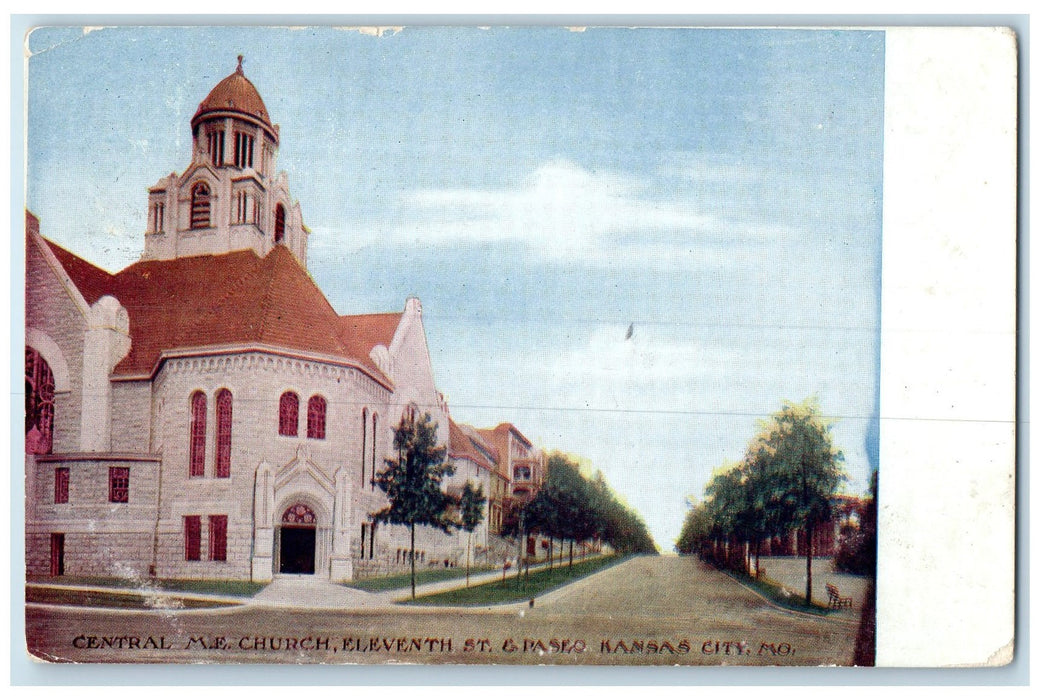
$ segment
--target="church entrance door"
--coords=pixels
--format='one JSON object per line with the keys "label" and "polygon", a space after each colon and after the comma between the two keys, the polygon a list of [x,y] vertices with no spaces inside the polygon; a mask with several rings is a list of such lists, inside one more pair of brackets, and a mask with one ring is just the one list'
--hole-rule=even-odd
{"label": "church entrance door", "polygon": [[279,560],[279,574],[315,574],[316,532],[317,521],[313,511],[305,505],[298,503],[287,509],[283,515],[280,531]]}

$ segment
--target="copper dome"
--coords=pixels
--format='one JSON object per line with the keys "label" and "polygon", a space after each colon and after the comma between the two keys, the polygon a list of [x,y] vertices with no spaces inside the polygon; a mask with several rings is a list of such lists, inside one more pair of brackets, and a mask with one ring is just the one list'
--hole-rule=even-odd
{"label": "copper dome", "polygon": [[200,104],[191,122],[192,128],[205,119],[216,116],[230,116],[244,118],[265,128],[269,135],[277,142],[277,134],[272,124],[265,105],[256,88],[244,75],[242,68],[242,56],[238,56],[239,62],[235,71],[217,84]]}

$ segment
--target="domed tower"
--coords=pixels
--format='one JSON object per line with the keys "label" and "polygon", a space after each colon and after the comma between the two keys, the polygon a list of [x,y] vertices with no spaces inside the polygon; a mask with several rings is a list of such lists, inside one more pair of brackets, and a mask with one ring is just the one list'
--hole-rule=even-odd
{"label": "domed tower", "polygon": [[143,259],[164,259],[251,249],[263,257],[277,245],[285,245],[305,266],[308,229],[303,225],[299,205],[291,199],[285,173],[276,171],[280,127],[273,124],[260,94],[243,72],[242,56],[238,56],[238,65],[234,72],[219,82],[201,102],[191,122],[193,148],[191,162],[183,174],[172,173],[149,189],[149,213]]}

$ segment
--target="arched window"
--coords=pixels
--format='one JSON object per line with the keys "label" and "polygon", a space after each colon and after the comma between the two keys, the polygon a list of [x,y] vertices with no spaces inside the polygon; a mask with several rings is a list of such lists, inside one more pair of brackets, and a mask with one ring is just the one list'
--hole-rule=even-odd
{"label": "arched window", "polygon": [[55,383],[53,373],[46,361],[35,349],[26,346],[25,353],[25,449],[28,454],[48,454],[52,451],[53,441],[54,407],[54,395]]}
{"label": "arched window", "polygon": [[274,239],[275,243],[279,243],[283,241],[285,232],[285,210],[282,204],[278,204],[275,209],[275,222]]}
{"label": "arched window", "polygon": [[192,187],[191,196],[191,209],[190,228],[195,229],[202,228],[206,228],[210,226],[210,212],[211,204],[209,187],[203,182],[199,182]]}
{"label": "arched window", "polygon": [[219,478],[228,478],[230,474],[230,466],[232,431],[232,394],[227,388],[219,390],[216,396],[216,443],[215,476]]}
{"label": "arched window", "polygon": [[376,459],[378,428],[378,414],[373,412],[372,421],[373,428],[372,435],[373,433],[371,460],[371,472],[372,476],[371,483],[371,490],[375,490],[376,463]]}
{"label": "arched window", "polygon": [[366,461],[366,448],[368,424],[368,413],[367,408],[364,408],[362,412],[362,433],[361,456],[361,462],[362,466],[361,475],[361,483],[363,488],[365,483]]}
{"label": "arched window", "polygon": [[307,505],[300,503],[296,503],[285,510],[282,517],[281,522],[288,525],[317,525],[317,519],[313,510]]}
{"label": "arched window", "polygon": [[197,391],[192,394],[190,402],[191,413],[189,457],[189,476],[198,478],[205,475],[206,422],[207,402],[206,395],[201,391]]}
{"label": "arched window", "polygon": [[286,436],[298,436],[299,397],[291,391],[283,393],[280,400],[279,415],[279,435]]}
{"label": "arched window", "polygon": [[325,439],[326,413],[327,403],[323,397],[316,395],[310,398],[308,404],[307,433],[307,438],[321,439]]}

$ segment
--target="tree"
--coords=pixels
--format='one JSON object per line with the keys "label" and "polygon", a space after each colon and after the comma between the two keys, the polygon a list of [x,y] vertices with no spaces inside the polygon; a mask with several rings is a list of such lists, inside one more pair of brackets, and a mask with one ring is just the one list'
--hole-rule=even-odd
{"label": "tree", "polygon": [[703,558],[704,553],[712,537],[713,524],[708,506],[705,502],[695,502],[692,498],[688,500],[690,509],[687,513],[679,536],[675,544],[675,551],[680,554],[687,555],[696,553]]}
{"label": "tree", "polygon": [[805,605],[811,605],[813,539],[815,527],[830,518],[832,500],[839,486],[846,478],[841,466],[845,456],[831,442],[831,425],[820,416],[816,400],[811,398],[800,404],[786,404],[764,425],[749,450],[754,454],[760,472],[757,477],[762,480],[762,493],[772,522],[801,530],[805,533],[806,577]]}
{"label": "tree", "polygon": [[411,592],[415,599],[415,526],[431,526],[449,534],[456,524],[449,515],[449,508],[457,503],[440,488],[444,479],[454,474],[455,467],[446,460],[446,447],[437,445],[436,425],[428,412],[416,420],[405,416],[395,430],[394,445],[398,453],[397,459],[385,459],[385,469],[376,475],[374,481],[387,496],[388,505],[370,516],[376,521],[408,526],[410,532]]}
{"label": "tree", "polygon": [[715,474],[706,487],[706,494],[710,501],[713,521],[727,540],[726,554],[725,558],[727,565],[733,566],[733,554],[729,545],[739,541],[741,548],[741,568],[746,573],[750,573],[749,558],[750,554],[748,545],[755,534],[756,520],[751,497],[753,492],[750,482],[748,471],[743,463],[726,463]]}
{"label": "tree", "polygon": [[466,585],[469,586],[470,568],[470,556],[472,533],[484,518],[484,505],[487,500],[483,493],[482,485],[473,486],[468,480],[464,486],[459,502],[459,526],[468,533],[467,544],[466,573]]}
{"label": "tree", "polygon": [[593,538],[599,529],[599,518],[594,497],[592,484],[582,474],[578,463],[561,454],[555,454],[549,458],[547,484],[553,495],[557,513],[557,533],[560,538],[570,541],[569,558],[569,566],[573,566],[573,542],[580,542]]}
{"label": "tree", "polygon": [[570,565],[573,565],[573,542],[586,540],[594,536],[598,530],[597,516],[591,496],[591,487],[581,472],[579,464],[561,453],[554,453],[547,459],[548,474],[538,493],[528,506],[526,522],[530,528],[550,538],[550,569],[552,565],[552,541],[557,538],[561,540],[561,558],[563,540],[571,540]]}
{"label": "tree", "polygon": [[633,511],[621,502],[607,483],[601,472],[597,472],[590,483],[592,508],[597,520],[596,534],[611,545],[614,550],[623,554],[657,554],[657,548],[643,520]]}

